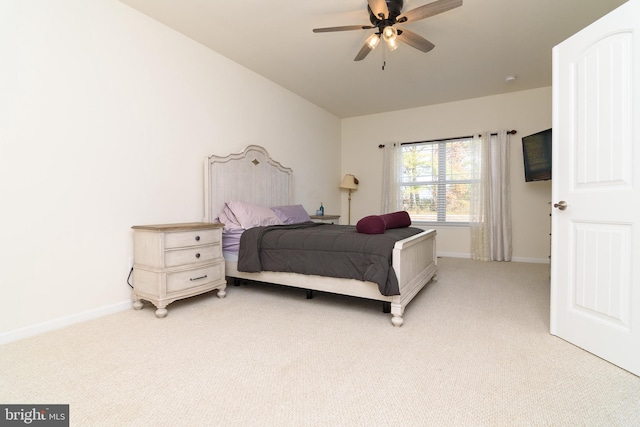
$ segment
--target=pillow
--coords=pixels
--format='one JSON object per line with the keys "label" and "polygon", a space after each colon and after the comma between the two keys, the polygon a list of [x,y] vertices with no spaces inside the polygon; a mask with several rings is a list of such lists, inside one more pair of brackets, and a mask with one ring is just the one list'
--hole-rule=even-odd
{"label": "pillow", "polygon": [[271,209],[260,205],[238,201],[228,201],[227,205],[244,230],[258,226],[281,225],[282,221],[278,217]]}
{"label": "pillow", "polygon": [[311,220],[307,212],[302,205],[288,205],[284,206],[271,207],[271,210],[276,214],[283,224],[295,224],[309,221]]}
{"label": "pillow", "polygon": [[356,232],[368,234],[383,234],[386,229],[401,228],[407,227],[411,225],[411,220],[407,211],[398,211],[392,213],[380,215],[373,215],[362,218],[356,225]]}
{"label": "pillow", "polygon": [[223,212],[219,214],[217,220],[224,225],[224,230],[234,230],[243,229],[241,225],[229,207],[225,203],[225,207],[223,208]]}
{"label": "pillow", "polygon": [[407,227],[411,225],[411,219],[409,214],[405,211],[399,211],[395,212],[381,215],[382,218],[385,224],[385,229],[402,228]]}
{"label": "pillow", "polygon": [[360,219],[356,225],[356,229],[358,233],[371,234],[383,234],[385,231],[385,223],[381,216],[371,215]]}

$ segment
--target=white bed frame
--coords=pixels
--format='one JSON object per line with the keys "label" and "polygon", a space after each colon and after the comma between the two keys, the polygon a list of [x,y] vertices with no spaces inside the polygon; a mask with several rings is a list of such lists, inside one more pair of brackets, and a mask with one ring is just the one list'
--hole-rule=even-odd
{"label": "white bed frame", "polygon": [[[246,273],[237,270],[237,262],[225,260],[225,273],[227,277],[284,285],[306,289],[360,297],[390,303],[393,325],[402,326],[405,307],[430,280],[437,280],[436,230],[428,230],[419,234],[397,242],[393,250],[392,265],[399,283],[400,295],[394,296],[381,296],[377,283],[346,279],[288,273],[272,272]],[[238,200],[270,207],[291,204],[291,182],[292,170],[271,159],[264,148],[251,144],[243,152],[223,157],[212,155],[205,160],[205,211],[204,222],[214,222],[228,200]]]}

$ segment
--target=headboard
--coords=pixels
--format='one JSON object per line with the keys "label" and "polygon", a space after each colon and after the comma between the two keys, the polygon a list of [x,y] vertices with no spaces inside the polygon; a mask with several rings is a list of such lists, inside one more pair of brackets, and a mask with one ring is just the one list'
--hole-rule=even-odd
{"label": "headboard", "polygon": [[213,222],[222,211],[227,201],[237,200],[269,207],[285,205],[290,204],[291,194],[291,181],[292,169],[283,166],[271,158],[265,148],[255,145],[249,145],[240,153],[231,154],[225,157],[210,155],[205,160],[204,186],[205,200],[204,222]]}

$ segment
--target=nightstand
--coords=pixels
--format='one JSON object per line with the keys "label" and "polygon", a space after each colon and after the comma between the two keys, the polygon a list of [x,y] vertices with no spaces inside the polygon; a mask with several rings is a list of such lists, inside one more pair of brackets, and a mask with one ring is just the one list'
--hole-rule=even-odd
{"label": "nightstand", "polygon": [[182,223],[173,224],[133,226],[134,234],[134,262],[132,299],[134,309],[139,310],[144,306],[141,300],[149,301],[157,307],[155,314],[159,318],[165,317],[167,313],[166,306],[174,301],[218,289],[218,297],[223,298],[226,294],[225,264],[222,255],[222,224],[206,223]]}
{"label": "nightstand", "polygon": [[320,222],[332,224],[339,224],[340,216],[341,215],[310,215],[311,220],[315,222]]}

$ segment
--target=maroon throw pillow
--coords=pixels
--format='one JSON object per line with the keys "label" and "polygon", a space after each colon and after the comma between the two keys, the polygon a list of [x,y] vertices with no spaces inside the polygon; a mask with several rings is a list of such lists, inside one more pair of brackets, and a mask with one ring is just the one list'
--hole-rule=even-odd
{"label": "maroon throw pillow", "polygon": [[383,219],[379,216],[375,215],[370,215],[372,216],[367,216],[359,220],[356,225],[356,229],[358,233],[371,234],[383,234],[385,231],[385,223]]}
{"label": "maroon throw pillow", "polygon": [[407,227],[411,225],[411,219],[409,214],[405,211],[399,211],[391,213],[380,215],[385,224],[385,229],[402,228]]}

